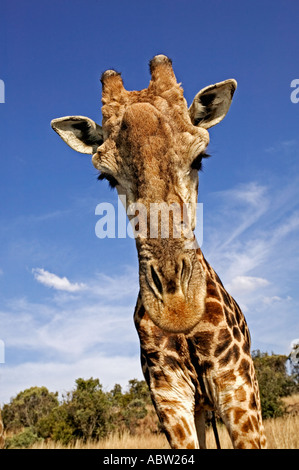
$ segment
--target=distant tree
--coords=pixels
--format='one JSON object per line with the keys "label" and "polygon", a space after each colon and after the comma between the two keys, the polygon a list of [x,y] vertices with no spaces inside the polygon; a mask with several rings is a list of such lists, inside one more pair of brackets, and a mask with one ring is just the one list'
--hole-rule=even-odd
{"label": "distant tree", "polygon": [[151,403],[151,399],[149,390],[147,385],[145,381],[143,380],[140,381],[136,379],[131,379],[133,380],[129,380],[129,389],[127,395],[130,400],[134,400],[137,399],[141,400],[145,403]]}
{"label": "distant tree", "polygon": [[109,429],[109,419],[110,405],[108,396],[102,389],[99,379],[95,379],[91,378],[87,380],[80,378],[76,380],[77,387],[74,391],[70,393],[66,401],[68,414],[76,430],[76,435],[83,438],[85,440],[93,438],[98,438],[106,435]]}
{"label": "distant tree", "polygon": [[58,441],[65,445],[74,440],[76,432],[75,426],[68,412],[67,404],[63,402],[62,404],[52,410],[51,413],[41,418],[38,422],[36,426],[36,430],[39,436],[45,439],[50,438],[54,440],[54,441]]}
{"label": "distant tree", "polygon": [[46,387],[32,387],[19,393],[15,398],[11,399],[10,403],[4,405],[2,412],[4,425],[6,429],[15,431],[24,427],[29,428],[34,428],[40,418],[50,413],[59,403],[57,398],[58,394],[56,393],[49,392]]}
{"label": "distant tree", "polygon": [[119,402],[121,401],[123,396],[122,389],[121,385],[117,384],[115,384],[113,389],[110,392],[110,396],[113,402],[114,401]]}
{"label": "distant tree", "polygon": [[116,429],[121,432],[126,429],[130,431],[132,434],[137,431],[139,422],[148,414],[148,409],[152,407],[150,395],[146,381],[140,381],[136,379],[133,379],[128,382],[128,390],[124,392],[119,384],[116,384],[109,394],[112,407],[111,425],[114,430]]}
{"label": "distant tree", "polygon": [[97,439],[103,437],[113,430],[120,432],[127,429],[134,433],[140,420],[144,418],[148,412],[148,407],[151,402],[146,382],[133,379],[129,381],[128,391],[124,392],[119,384],[115,384],[114,388],[109,392],[104,392],[98,379],[91,378],[87,380],[80,378],[76,380],[76,388],[72,391],[67,393],[63,397],[62,403],[52,409],[50,413],[40,418],[35,427],[39,436],[43,438],[49,438],[67,444],[71,441],[79,438],[84,440],[93,439]]}
{"label": "distant tree", "polygon": [[39,435],[45,438],[51,437],[53,440],[62,442],[63,444],[67,444],[71,441],[79,438],[84,440],[100,438],[106,435],[110,428],[111,404],[107,393],[103,392],[102,387],[98,379],[91,378],[86,380],[80,378],[76,380],[76,389],[68,393],[63,397],[63,401],[59,407],[54,408],[50,414],[39,421],[37,427]]}
{"label": "distant tree", "polygon": [[264,353],[258,350],[252,353],[253,358],[259,384],[261,400],[262,412],[264,418],[281,416],[285,412],[285,407],[281,397],[287,396],[293,393],[296,389],[296,385],[293,378],[287,373],[286,363],[288,358],[287,356]]}

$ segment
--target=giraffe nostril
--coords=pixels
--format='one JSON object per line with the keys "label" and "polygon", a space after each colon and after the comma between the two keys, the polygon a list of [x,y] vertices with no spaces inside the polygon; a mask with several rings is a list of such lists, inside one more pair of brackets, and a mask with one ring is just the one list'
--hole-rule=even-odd
{"label": "giraffe nostril", "polygon": [[191,276],[192,268],[191,262],[189,258],[185,256],[181,259],[180,279],[182,289],[185,295],[186,295],[188,288],[189,281]]}
{"label": "giraffe nostril", "polygon": [[182,262],[181,271],[181,279],[183,279],[186,274],[186,264],[183,258]]}
{"label": "giraffe nostril", "polygon": [[161,277],[158,273],[154,266],[150,263],[148,264],[146,270],[147,268],[146,278],[148,285],[151,289],[157,299],[163,302],[163,292],[162,281]]}
{"label": "giraffe nostril", "polygon": [[162,288],[162,284],[157,273],[156,272],[153,266],[151,264],[151,276],[154,283],[159,293],[162,294],[163,290]]}

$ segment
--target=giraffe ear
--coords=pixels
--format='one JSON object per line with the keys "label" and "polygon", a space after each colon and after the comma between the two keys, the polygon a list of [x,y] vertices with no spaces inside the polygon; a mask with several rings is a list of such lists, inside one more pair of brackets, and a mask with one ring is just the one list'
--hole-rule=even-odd
{"label": "giraffe ear", "polygon": [[86,117],[80,116],[67,116],[51,120],[51,125],[54,130],[70,147],[78,152],[91,155],[95,153],[97,149],[103,142],[103,135],[102,128],[92,120]]}
{"label": "giraffe ear", "polygon": [[194,98],[193,102],[189,109],[189,113],[192,123],[196,126],[207,129],[219,123],[224,118],[228,111],[231,104],[233,95],[237,87],[237,82],[233,79],[229,79],[207,87],[199,91]]}

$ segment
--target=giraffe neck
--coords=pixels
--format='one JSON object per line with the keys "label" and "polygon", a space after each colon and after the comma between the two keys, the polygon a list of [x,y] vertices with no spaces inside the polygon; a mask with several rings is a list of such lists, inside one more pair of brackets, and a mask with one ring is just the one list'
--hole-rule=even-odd
{"label": "giraffe neck", "polygon": [[[235,447],[246,447],[251,448],[266,447],[261,417],[259,390],[250,353],[250,336],[245,319],[238,305],[226,291],[217,274],[205,259],[200,249],[197,249],[197,257],[206,274],[205,310],[200,320],[191,331],[177,334],[160,329],[151,320],[139,295],[134,315],[135,323],[140,338],[142,366],[145,378],[149,384],[158,414],[166,430],[171,446],[184,448],[198,445],[184,424],[177,425],[182,421],[179,415],[189,416],[188,426],[198,412],[201,420],[203,410],[217,410],[227,427]],[[179,382],[179,397],[172,404],[169,383],[176,390]],[[178,416],[173,410],[178,408]],[[173,392],[174,398],[177,392]]]}

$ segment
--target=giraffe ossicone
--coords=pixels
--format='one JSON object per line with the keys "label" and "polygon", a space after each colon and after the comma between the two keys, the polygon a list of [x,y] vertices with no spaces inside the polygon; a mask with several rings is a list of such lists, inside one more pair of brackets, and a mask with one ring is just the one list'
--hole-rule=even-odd
{"label": "giraffe ossicone", "polygon": [[[250,337],[245,319],[238,305],[225,289],[216,273],[206,261],[199,247],[190,243],[181,227],[186,225],[183,215],[183,206],[189,206],[187,225],[195,243],[196,209],[198,190],[198,174],[209,140],[208,129],[221,121],[228,112],[237,85],[235,80],[229,79],[207,87],[198,92],[188,109],[181,85],[177,82],[170,58],[159,54],[150,61],[151,79],[148,88],[138,91],[126,91],[119,72],[108,70],[102,76],[102,126],[83,116],[69,116],[52,120],[51,125],[64,141],[76,151],[93,155],[92,163],[100,172],[100,179],[107,179],[128,206],[147,208],[138,219],[138,228],[143,227],[142,236],[135,237],[138,254],[140,291],[135,310],[134,319],[140,340],[142,368],[159,418],[172,448],[205,448],[205,414],[207,410],[215,410],[226,425],[235,448],[260,448],[266,445],[261,416],[259,392],[252,359],[250,355]],[[168,236],[163,238],[161,221],[165,212],[174,204],[181,208],[181,217],[168,217]],[[160,204],[162,214],[157,218],[154,238],[148,229],[151,204]]]}

